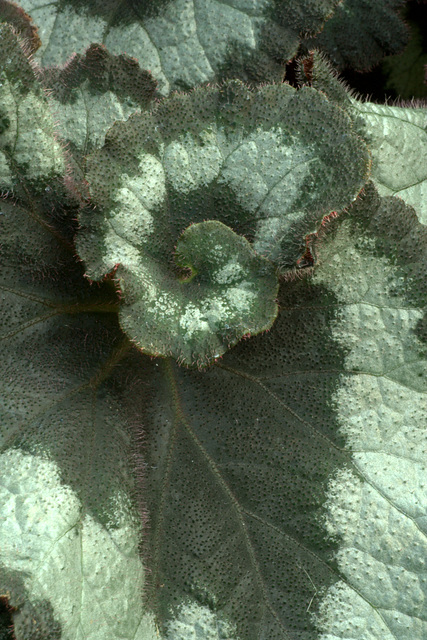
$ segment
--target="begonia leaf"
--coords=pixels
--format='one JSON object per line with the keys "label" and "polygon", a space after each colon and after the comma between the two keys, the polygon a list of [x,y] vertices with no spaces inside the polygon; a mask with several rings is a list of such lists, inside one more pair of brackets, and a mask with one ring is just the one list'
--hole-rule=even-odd
{"label": "begonia leaf", "polygon": [[[187,364],[203,366],[219,356],[246,334],[255,334],[270,327],[276,315],[276,289],[274,269],[266,263],[266,258],[282,268],[295,265],[306,234],[315,230],[327,212],[349,205],[364,184],[369,168],[370,156],[362,141],[353,133],[349,117],[314,90],[296,91],[288,85],[270,85],[253,92],[240,81],[232,81],[217,88],[200,88],[189,94],[176,94],[161,102],[155,110],[133,116],[125,123],[118,123],[108,132],[104,148],[88,158],[86,179],[89,184],[92,205],[96,206],[81,213],[77,248],[90,278],[97,279],[114,270],[123,295],[120,323],[130,338],[145,352],[155,355],[170,355]],[[191,231],[193,239],[192,257],[186,265],[192,269],[192,278],[180,278],[173,255],[181,232],[186,236],[197,222],[198,253],[195,231]],[[254,246],[243,249],[245,233]],[[207,249],[210,234],[218,238]]]}
{"label": "begonia leaf", "polygon": [[22,6],[32,17],[38,26],[43,44],[37,55],[43,65],[62,65],[74,52],[81,53],[93,42],[101,42],[114,54],[126,53],[138,59],[141,68],[150,70],[159,83],[159,91],[166,96],[173,89],[190,88],[198,84],[234,77],[257,82],[280,81],[284,74],[284,63],[296,55],[301,34],[314,33],[320,30],[340,0],[294,0],[290,2],[274,0],[163,0],[154,2],[145,0],[63,0],[47,3],[43,0],[21,0]]}
{"label": "begonia leaf", "polygon": [[8,23],[0,25],[0,191],[11,192],[21,195],[27,189],[42,192],[51,180],[62,177],[65,171],[65,162],[62,148],[56,137],[53,119],[45,92],[17,36]]}

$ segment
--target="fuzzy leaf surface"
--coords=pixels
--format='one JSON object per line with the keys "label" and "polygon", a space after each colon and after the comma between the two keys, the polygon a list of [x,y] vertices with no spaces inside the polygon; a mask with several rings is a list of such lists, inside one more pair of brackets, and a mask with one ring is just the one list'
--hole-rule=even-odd
{"label": "fuzzy leaf surface", "polygon": [[46,95],[17,37],[9,24],[0,24],[0,191],[22,193],[23,184],[35,191],[42,191],[48,182],[63,175],[65,166],[62,149],[56,138],[53,120]]}
{"label": "fuzzy leaf surface", "polygon": [[427,231],[419,222],[413,209],[396,198],[378,198],[370,185],[348,217],[327,229],[325,237],[319,237],[319,259],[323,264],[313,278],[314,285],[322,285],[334,293],[338,305],[336,318],[331,327],[333,339],[345,349],[344,370],[331,399],[340,434],[345,440],[352,459],[353,469],[342,469],[330,475],[323,522],[332,539],[339,541],[339,549],[333,556],[342,579],[327,591],[320,605],[316,620],[322,639],[361,638],[370,637],[389,640],[425,637],[427,633],[425,559],[427,551],[427,493],[426,489],[427,417],[427,325],[426,321],[427,267]]}
{"label": "fuzzy leaf surface", "polygon": [[105,287],[89,286],[70,246],[58,235],[46,217],[2,201],[0,220],[2,282],[0,286],[1,321],[0,326],[1,371],[0,436],[0,593],[8,595],[11,604],[16,607],[15,632],[17,640],[49,639],[74,640],[147,640],[146,632],[151,623],[143,616],[141,594],[145,577],[138,551],[141,523],[134,504],[135,483],[130,471],[129,461],[132,452],[130,427],[138,421],[130,405],[126,408],[120,400],[120,387],[125,383],[127,372],[112,369],[127,345],[117,325],[114,309],[114,299]]}
{"label": "fuzzy leaf surface", "polygon": [[190,637],[287,640],[341,639],[410,640],[427,634],[425,559],[427,551],[426,434],[427,367],[426,363],[427,235],[412,209],[396,198],[379,198],[371,184],[347,214],[334,220],[320,232],[314,248],[319,260],[310,279],[283,283],[279,294],[280,316],[269,333],[239,344],[206,372],[186,370],[167,360],[152,363],[131,392],[139,396],[147,441],[147,492],[150,523],[147,553],[150,576],[148,602],[153,602],[160,630],[168,640],[186,640]]}
{"label": "fuzzy leaf surface", "polygon": [[82,179],[84,171],[83,166],[85,156],[96,148],[103,147],[105,134],[115,121],[126,120],[134,111],[145,109],[156,96],[156,82],[148,72],[141,69],[136,60],[124,54],[112,56],[103,45],[92,44],[84,54],[76,54],[62,67],[51,67],[43,70],[42,79],[43,85],[49,90],[51,107],[58,121],[58,130],[78,167],[78,175]]}
{"label": "fuzzy leaf surface", "polygon": [[8,0],[0,0],[0,23],[7,23],[11,25],[21,38],[25,39],[26,45],[31,53],[35,52],[41,44],[36,27],[32,22],[30,17],[15,2],[11,2]]}
{"label": "fuzzy leaf surface", "polygon": [[349,67],[355,70],[366,71],[380,62],[384,56],[400,53],[408,41],[409,34],[405,24],[398,13],[398,9],[404,4],[404,0],[343,0],[334,13],[331,19],[326,22],[323,30],[316,36],[308,39],[303,43],[306,49],[319,49],[324,52],[337,69]]}
{"label": "fuzzy leaf surface", "polygon": [[370,148],[373,160],[371,177],[382,195],[397,195],[416,210],[422,223],[427,225],[427,106],[404,107],[390,106],[358,101],[351,99],[352,106],[350,113],[355,120],[355,126]]}
{"label": "fuzzy leaf surface", "polygon": [[295,56],[298,47],[301,33],[315,33],[321,29],[324,21],[332,12],[340,0],[295,0],[291,3],[271,0],[163,0],[156,2],[133,0],[59,0],[47,3],[43,0],[21,0],[21,4],[38,25],[43,45],[38,54],[43,65],[63,64],[73,52],[82,53],[92,42],[102,42],[113,54],[125,53],[138,59],[141,68],[150,70],[159,83],[159,90],[164,95],[177,88],[186,88],[227,77],[237,77],[258,82],[282,80],[284,71],[283,63]]}
{"label": "fuzzy leaf surface", "polygon": [[[295,265],[306,233],[314,231],[325,213],[349,205],[364,184],[371,160],[363,142],[353,133],[349,117],[314,90],[308,88],[297,92],[287,84],[266,86],[254,92],[237,80],[215,88],[199,88],[190,93],[171,96],[150,113],[137,114],[124,123],[117,123],[107,135],[105,147],[88,158],[86,175],[94,207],[80,214],[81,229],[77,239],[77,249],[90,278],[97,279],[114,270],[124,297],[119,321],[128,335],[145,353],[170,355],[187,364],[206,365],[248,333],[255,334],[270,327],[276,314],[274,272],[265,259],[283,267]],[[198,255],[193,245],[191,262],[183,261],[193,271],[190,278],[180,278],[177,269],[178,237],[196,222],[201,242]],[[209,259],[205,259],[201,232],[209,220],[219,240],[209,248]],[[250,267],[239,248],[243,235],[252,241],[258,267]],[[227,237],[219,231],[225,225],[231,230]],[[221,257],[213,255],[221,249]],[[203,268],[198,272],[197,261]]]}
{"label": "fuzzy leaf surface", "polygon": [[363,102],[352,97],[351,92],[340,80],[336,73],[322,53],[314,50],[309,57],[300,61],[299,68],[299,79],[301,84],[312,87],[322,92],[347,112],[353,120],[355,129],[366,142],[372,155],[371,178],[382,195],[396,195],[414,208],[422,224],[427,224],[427,110],[424,105],[400,107]]}
{"label": "fuzzy leaf surface", "polygon": [[[318,260],[311,279],[283,282],[280,293],[280,315],[270,332],[238,345],[206,372],[182,369],[169,359],[155,361],[123,343],[114,320],[102,312],[109,299],[81,280],[81,271],[56,238],[19,208],[2,204],[1,223],[6,232],[4,307],[9,313],[2,330],[3,398],[1,475],[2,525],[2,591],[11,592],[20,640],[34,640],[34,625],[63,640],[103,640],[111,638],[186,640],[190,637],[249,640],[363,639],[368,632],[375,640],[406,639],[425,636],[426,474],[426,233],[411,209],[395,198],[379,198],[370,185],[350,210],[321,231],[313,248]],[[134,489],[129,473],[130,426],[134,424],[144,443],[144,504],[151,517],[142,548],[150,579],[145,592],[145,605],[156,617],[156,622],[135,603],[143,573],[135,552],[136,523],[131,501]]]}
{"label": "fuzzy leaf surface", "polygon": [[[126,512],[126,497],[119,493],[111,496],[111,502],[116,501],[116,515],[121,511],[119,524],[103,524],[86,511],[85,504],[61,479],[61,467],[39,455],[31,455],[19,449],[11,449],[0,455],[0,507],[3,515],[0,526],[2,545],[0,556],[2,594],[7,594],[10,602],[18,610],[14,617],[14,637],[18,640],[33,640],[41,637],[45,640],[114,640],[118,638],[133,640],[155,640],[155,629],[153,621],[143,614],[142,595],[144,572],[138,552],[139,536],[138,526]],[[64,408],[62,421],[72,422],[67,416],[67,412],[75,410],[72,403]],[[77,451],[69,451],[75,458]],[[101,426],[106,427],[108,423],[104,420]],[[95,490],[101,492],[101,484]]]}

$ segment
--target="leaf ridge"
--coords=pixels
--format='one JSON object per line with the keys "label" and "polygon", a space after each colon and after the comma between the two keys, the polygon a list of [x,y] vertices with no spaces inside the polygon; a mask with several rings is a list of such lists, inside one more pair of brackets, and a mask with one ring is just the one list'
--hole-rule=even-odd
{"label": "leaf ridge", "polygon": [[166,365],[173,398],[175,411],[178,418],[205,459],[210,469],[213,476],[229,499],[234,509],[237,521],[240,526],[248,555],[257,577],[257,581],[263,595],[264,603],[285,633],[291,639],[287,631],[270,601],[254,548],[247,530],[245,519],[242,514],[243,510],[230,487],[223,477],[218,466],[202,444],[189,423],[181,406],[175,376],[169,359]]}
{"label": "leaf ridge", "polygon": [[[166,498],[166,489],[169,484],[169,480],[171,473],[172,462],[173,454],[172,455],[173,446],[177,436],[177,420],[173,421],[171,438],[168,444],[166,463],[165,467],[166,471],[163,475],[161,489],[161,493],[158,510],[159,514],[156,523],[154,536],[155,542],[154,541],[153,562],[154,567],[151,572],[152,580],[152,585],[155,587],[160,564],[160,542],[163,530],[164,513],[164,509]],[[161,363],[168,377],[169,377],[171,368],[167,360],[166,359]],[[174,393],[174,388],[172,388],[172,393]]]}
{"label": "leaf ridge", "polygon": [[0,337],[0,341],[2,341],[13,337],[23,332],[28,328],[36,325],[54,316],[58,315],[58,312],[53,312],[55,313],[48,314],[44,316],[40,316],[21,324],[16,327],[16,329],[4,335],[4,336]]}
{"label": "leaf ridge", "polygon": [[300,416],[289,407],[272,391],[258,379],[255,377],[240,371],[222,363],[216,363],[216,366],[248,380],[258,385],[267,393],[282,407],[287,411],[301,423],[308,427],[314,434],[328,443],[333,448],[337,451],[346,453],[346,450],[340,447],[326,436],[320,432],[310,423],[301,418]]}

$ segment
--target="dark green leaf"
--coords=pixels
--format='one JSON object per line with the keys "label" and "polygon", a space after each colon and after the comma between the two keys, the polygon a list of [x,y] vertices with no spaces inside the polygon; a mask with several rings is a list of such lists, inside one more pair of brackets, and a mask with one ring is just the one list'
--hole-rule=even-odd
{"label": "dark green leaf", "polygon": [[367,143],[372,155],[372,163],[371,176],[381,195],[397,195],[414,208],[423,224],[427,224],[427,107],[422,104],[408,104],[408,106],[393,106],[363,102],[353,97],[351,92],[340,80],[322,54],[313,51],[311,56],[301,61],[299,69],[299,79],[302,84],[307,84],[323,92],[346,111],[353,120],[355,129]]}
{"label": "dark green leaf", "polygon": [[408,42],[408,31],[397,11],[403,4],[405,0],[343,0],[336,10],[331,19],[327,21],[323,30],[316,37],[307,39],[304,45],[306,50],[315,48],[323,51],[337,68],[351,67],[355,70],[365,71],[377,64],[384,56],[399,53]]}
{"label": "dark green leaf", "polygon": [[0,478],[0,593],[9,595],[10,603],[16,607],[15,632],[18,640],[89,638],[144,640],[149,621],[143,617],[141,596],[144,583],[144,573],[138,553],[142,520],[135,510],[135,481],[130,472],[130,459],[134,446],[132,426],[139,422],[130,404],[127,409],[121,402],[121,389],[126,384],[127,370],[115,373],[114,365],[130,347],[117,327],[114,299],[105,286],[91,285],[83,278],[81,265],[76,262],[72,249],[57,236],[47,217],[40,212],[38,219],[22,208],[3,202],[0,207],[0,223],[2,280],[0,291],[2,313],[0,327],[1,369]]}
{"label": "dark green leaf", "polygon": [[21,0],[22,7],[29,12],[38,25],[43,45],[38,54],[43,65],[63,64],[73,52],[82,53],[92,42],[103,42],[112,53],[119,54],[124,52],[136,58],[143,69],[149,69],[158,81],[161,93],[165,95],[174,89],[190,88],[199,84],[232,77],[254,82],[279,81],[283,78],[285,62],[296,55],[301,33],[315,33],[321,29],[324,21],[337,5],[339,0],[294,0],[290,3],[279,0],[216,0],[209,1],[163,0],[154,2],[146,0],[61,0],[53,4],[40,0]]}
{"label": "dark green leaf", "polygon": [[399,98],[404,100],[427,99],[427,87],[424,81],[425,68],[427,63],[427,8],[425,3],[417,2],[406,2],[404,16],[410,30],[410,40],[402,53],[394,56],[385,58],[382,64],[383,73],[388,76],[386,84],[387,89],[395,91]]}

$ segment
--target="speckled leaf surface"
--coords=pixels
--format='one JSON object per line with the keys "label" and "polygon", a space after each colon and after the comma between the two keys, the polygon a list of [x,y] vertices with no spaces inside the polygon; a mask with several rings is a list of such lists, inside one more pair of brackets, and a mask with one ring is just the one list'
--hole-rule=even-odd
{"label": "speckled leaf surface", "polygon": [[175,88],[185,88],[231,76],[247,80],[264,81],[280,80],[285,72],[282,63],[292,58],[298,49],[300,33],[317,32],[338,4],[338,0],[295,0],[289,3],[276,0],[164,0],[160,2],[112,0],[59,0],[47,3],[43,0],[21,0],[21,5],[32,17],[38,26],[43,44],[38,55],[43,65],[63,64],[73,52],[80,53],[93,42],[103,42],[112,53],[125,53],[137,58],[142,68],[150,70],[159,83],[159,90],[165,95]]}
{"label": "speckled leaf surface", "polygon": [[380,62],[384,56],[400,53],[409,40],[409,32],[404,22],[398,13],[398,9],[403,6],[405,0],[344,0],[337,8],[330,20],[326,22],[323,30],[317,36],[307,39],[303,44],[308,49],[316,48],[324,52],[332,63],[338,68],[350,67],[355,70],[366,71]]}
{"label": "speckled leaf surface", "polygon": [[280,293],[281,314],[269,333],[239,344],[206,372],[188,371],[167,360],[154,363],[137,385],[149,443],[147,457],[148,473],[150,601],[155,603],[159,626],[166,639],[185,640],[190,637],[286,640],[290,639],[401,640],[424,637],[427,631],[425,558],[427,550],[426,491],[426,290],[426,235],[412,210],[397,199],[380,199],[370,186],[362,199],[320,233],[315,248],[319,261],[311,279],[284,283]]}
{"label": "speckled leaf surface", "polygon": [[355,119],[357,129],[366,141],[371,151],[373,160],[371,176],[377,186],[380,193],[384,195],[397,195],[416,210],[422,223],[427,225],[427,106],[414,106],[402,107],[383,105],[352,100],[351,116]]}
{"label": "speckled leaf surface", "polygon": [[[364,143],[353,133],[350,118],[314,90],[305,88],[298,92],[286,84],[266,86],[254,92],[237,80],[214,88],[201,88],[189,94],[176,94],[161,102],[154,111],[133,116],[125,123],[117,123],[107,135],[105,147],[88,158],[86,175],[94,208],[81,212],[77,249],[90,278],[99,279],[114,269],[124,298],[119,321],[128,335],[145,353],[171,355],[187,364],[207,365],[245,335],[268,329],[276,317],[274,271],[266,259],[283,268],[295,264],[305,235],[314,230],[326,213],[350,204],[364,184],[371,160]],[[193,239],[191,253],[181,264],[176,255],[183,251],[177,244],[195,222],[199,240]],[[254,245],[246,249],[253,252],[250,265],[239,249],[245,233]],[[180,277],[176,266],[189,266],[192,277]],[[216,241],[207,248],[206,240],[212,234],[219,236]],[[207,220],[223,224],[206,228]],[[226,224],[228,235],[219,231]]]}
{"label": "speckled leaf surface", "polygon": [[[16,640],[33,640],[40,637],[49,640],[117,640],[117,637],[132,640],[155,640],[155,624],[149,616],[144,616],[141,596],[144,583],[144,571],[138,554],[139,534],[138,529],[121,504],[119,508],[122,512],[119,523],[104,525],[86,511],[84,502],[61,480],[61,470],[54,463],[40,456],[24,453],[18,449],[12,449],[0,455],[0,507],[3,515],[0,524],[2,544],[0,554],[1,577],[0,588],[18,611],[14,618],[14,629]],[[122,502],[123,495],[116,493],[110,499]],[[66,409],[63,420],[69,420]]]}
{"label": "speckled leaf surface", "polygon": [[323,633],[320,638],[377,638],[406,640],[426,637],[427,625],[425,558],[427,554],[427,484],[426,480],[427,424],[426,279],[427,239],[426,229],[420,225],[412,208],[393,198],[378,199],[370,186],[364,199],[354,207],[354,214],[331,230],[330,242],[319,239],[319,248],[324,266],[314,275],[313,284],[326,286],[336,296],[337,316],[331,327],[333,339],[345,349],[343,373],[331,398],[340,434],[352,456],[353,469],[341,469],[329,477],[324,523],[332,538],[341,542],[334,558],[342,577],[326,594],[319,608],[318,624]]}
{"label": "speckled leaf surface", "polygon": [[[17,640],[33,640],[35,631],[60,640],[103,640],[111,638],[186,640],[190,637],[248,640],[364,639],[367,633],[376,640],[425,636],[426,477],[426,349],[426,231],[400,199],[378,197],[370,185],[348,213],[323,225],[312,248],[317,262],[311,278],[283,282],[279,293],[280,315],[270,331],[238,345],[207,371],[185,370],[169,359],[153,360],[128,345],[118,330],[107,293],[88,285],[61,241],[17,207],[2,204],[1,224],[5,231],[4,308],[10,311],[2,328],[3,394],[0,498],[2,502],[2,590],[18,608],[16,617]],[[135,551],[138,526],[132,501],[135,489],[129,474],[130,436],[144,454],[143,463],[132,462],[143,474],[143,497],[150,524],[143,530],[142,561],[148,570],[143,605],[138,597],[145,576]]]}
{"label": "speckled leaf surface", "polygon": [[46,95],[17,37],[8,24],[0,24],[0,192],[22,192],[24,185],[33,190],[42,191],[51,179],[64,175],[65,167],[62,149],[55,136],[54,124]]}
{"label": "speckled leaf surface", "polygon": [[26,44],[30,52],[34,53],[41,44],[36,27],[32,22],[30,18],[17,3],[6,0],[0,0],[0,23],[7,23],[13,26],[14,30],[18,33],[20,37],[26,40]]}
{"label": "speckled leaf surface", "polygon": [[[396,144],[408,158],[401,176],[415,175],[425,156],[420,110],[392,111],[398,127],[384,124],[391,117],[368,106],[367,119],[330,72],[316,79],[313,65],[304,67],[311,86],[297,91],[282,83],[253,90],[238,81],[171,97],[110,129],[103,148],[91,156],[85,176],[91,181],[91,197],[80,217],[79,252],[88,251],[82,266],[72,240],[77,224],[76,191],[64,198],[64,188],[72,182],[52,123],[65,103],[60,125],[82,173],[87,169],[81,155],[102,143],[110,118],[125,119],[133,107],[144,111],[147,73],[122,51],[145,51],[159,72],[162,92],[206,78],[225,75],[235,63],[238,76],[262,81],[283,71],[281,64],[303,30],[317,31],[335,1],[266,2],[244,0],[204,1],[25,0],[44,37],[42,61],[59,52],[85,51],[90,41],[113,42],[117,57],[98,44],[59,68],[43,69],[54,90],[49,99],[9,28],[0,25],[7,48],[0,48],[0,150],[5,159],[1,188],[18,197],[0,199],[0,603],[12,606],[15,640],[418,640],[427,637],[427,433],[427,320],[427,232],[419,217],[423,193],[415,194],[417,212],[399,198],[380,196],[367,178],[371,158],[361,136],[369,139],[378,181],[378,167],[402,196]],[[168,336],[173,322],[182,323],[176,357],[152,358],[153,331]],[[211,366],[204,370],[179,366],[183,348],[198,352],[200,344],[214,361],[188,357]],[[222,353],[199,337],[207,325],[220,333]],[[199,8],[211,42],[206,47],[195,16]],[[135,346],[134,320],[150,356]],[[158,311],[150,321],[148,299]],[[153,41],[143,40],[147,21]],[[163,53],[154,38],[167,39]],[[175,59],[180,73],[172,79]],[[241,22],[226,20],[237,13]]]}
{"label": "speckled leaf surface", "polygon": [[381,195],[396,195],[414,208],[421,222],[427,225],[427,109],[425,105],[393,106],[363,102],[353,97],[350,90],[341,81],[323,54],[315,50],[309,57],[301,60],[299,64],[299,79],[301,84],[310,86],[324,93],[331,100],[343,108],[353,118],[355,129],[367,144],[372,155],[371,177]]}
{"label": "speckled leaf surface", "polygon": [[310,86],[323,93],[332,101],[348,112],[351,106],[351,91],[347,85],[341,80],[336,70],[329,61],[324,53],[315,49],[310,51],[309,55],[301,57],[298,61],[297,74],[299,86]]}
{"label": "speckled leaf surface", "polygon": [[84,157],[96,148],[103,146],[106,132],[115,121],[125,120],[137,110],[144,110],[156,96],[156,82],[149,72],[142,70],[136,60],[124,54],[114,56],[102,45],[92,44],[84,54],[76,54],[62,67],[52,67],[42,70],[41,80],[49,92],[51,109],[55,116],[61,137],[79,168],[79,176],[83,176]]}
{"label": "speckled leaf surface", "polygon": [[138,550],[142,520],[133,503],[135,487],[128,465],[132,451],[130,425],[138,419],[120,400],[120,389],[128,373],[113,368],[126,346],[115,319],[113,298],[106,289],[88,285],[74,257],[72,247],[57,234],[46,217],[35,219],[34,213],[3,201],[0,218],[2,281],[0,288],[1,319],[0,328],[1,369],[0,436],[0,590],[18,610],[14,620],[17,640],[51,639],[86,640],[147,639],[148,620],[143,617],[141,594],[144,583],[144,574]]}

